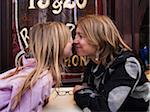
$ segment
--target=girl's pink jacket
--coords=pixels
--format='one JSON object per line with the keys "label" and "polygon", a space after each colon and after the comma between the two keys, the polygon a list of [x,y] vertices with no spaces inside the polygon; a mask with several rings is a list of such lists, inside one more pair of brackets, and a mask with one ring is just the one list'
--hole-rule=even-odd
{"label": "girl's pink jacket", "polygon": [[[12,110],[11,106],[13,103],[13,97],[18,93],[18,89],[20,86],[24,81],[24,76],[26,76],[31,72],[32,72],[34,68],[36,63],[34,59],[27,59],[23,58],[23,62],[24,66],[22,70],[17,74],[9,78],[0,80],[0,112],[42,112],[42,108],[45,99],[49,98],[52,86],[53,86],[53,80],[52,76],[47,70],[42,73],[39,79],[33,87],[32,89],[27,90],[23,96],[22,97],[20,102],[15,109],[16,110]],[[0,74],[0,79],[11,72],[15,71],[16,68],[14,68],[4,73]]]}

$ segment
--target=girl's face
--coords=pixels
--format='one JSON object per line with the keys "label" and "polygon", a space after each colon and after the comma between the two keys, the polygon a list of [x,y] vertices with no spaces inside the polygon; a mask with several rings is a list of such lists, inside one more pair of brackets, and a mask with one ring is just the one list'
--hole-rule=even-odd
{"label": "girl's face", "polygon": [[70,57],[72,54],[72,45],[73,41],[71,37],[70,42],[69,40],[64,49],[64,57],[67,58],[65,57]]}
{"label": "girl's face", "polygon": [[88,56],[92,57],[95,56],[96,52],[96,47],[92,46],[94,45],[89,44],[89,43],[86,36],[83,31],[80,27],[77,27],[76,31],[76,35],[74,41],[75,48],[77,52],[78,55],[81,56]]}

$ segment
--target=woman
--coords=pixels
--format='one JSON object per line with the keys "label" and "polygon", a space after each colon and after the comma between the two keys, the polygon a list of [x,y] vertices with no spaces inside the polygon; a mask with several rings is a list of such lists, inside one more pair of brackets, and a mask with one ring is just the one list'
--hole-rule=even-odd
{"label": "woman", "polygon": [[[77,25],[76,34],[74,42],[75,47],[78,55],[83,56],[89,56],[90,60],[85,71],[84,75],[83,84],[81,85],[76,85],[74,88],[74,98],[76,102],[80,107],[82,109],[86,111],[110,111],[114,112],[119,111],[146,111],[148,108],[148,102],[146,98],[144,101],[143,96],[138,97],[138,93],[139,89],[143,84],[147,85],[148,81],[142,71],[141,75],[141,67],[138,61],[135,57],[131,50],[123,41],[118,31],[112,21],[107,16],[103,16],[87,15],[87,16],[80,18]],[[147,96],[149,94],[145,93]]]}
{"label": "woman", "polygon": [[63,57],[67,57],[72,55],[72,40],[71,33],[68,27],[63,24],[64,23],[54,22],[50,22],[52,23],[38,24],[36,25],[31,28],[30,33],[30,38],[29,47],[34,59],[27,59],[27,60],[23,58],[23,63],[24,65],[8,71],[2,74],[1,73],[0,82],[0,111],[3,112],[42,112],[42,108],[45,103],[45,102],[49,97],[52,86],[59,86],[61,82],[61,76],[60,74],[63,62]]}

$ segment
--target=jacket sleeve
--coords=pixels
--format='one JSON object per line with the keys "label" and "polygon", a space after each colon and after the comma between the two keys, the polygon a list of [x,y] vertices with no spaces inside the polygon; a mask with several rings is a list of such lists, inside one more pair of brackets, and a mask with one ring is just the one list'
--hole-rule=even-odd
{"label": "jacket sleeve", "polygon": [[24,108],[26,111],[26,112],[30,112],[34,111],[37,112],[41,112],[43,108],[44,103],[45,105],[45,100],[47,100],[49,98],[51,90],[53,84],[53,80],[51,74],[47,74],[46,70],[44,74],[43,72],[41,76],[43,77],[39,78],[39,79],[33,87],[24,94],[22,98],[19,106],[17,106],[16,111],[17,112],[23,112]]}
{"label": "jacket sleeve", "polygon": [[[44,103],[45,105],[45,100],[47,100],[49,98],[52,86],[53,86],[53,80],[52,76],[48,71],[44,71],[41,75],[41,76],[33,86],[32,89],[28,89],[23,95],[20,102],[19,103],[15,109],[14,112],[41,112],[43,108]],[[21,71],[20,71],[18,75],[15,75],[10,78],[2,80],[0,80],[0,111],[3,112],[8,112],[12,111],[12,107],[11,107],[14,102],[13,98],[18,94],[18,89],[20,86],[24,81],[24,79],[20,76],[24,76],[31,72],[34,69],[29,67],[25,69]]]}
{"label": "jacket sleeve", "polygon": [[[138,61],[133,57],[129,57],[131,58],[127,58],[125,63],[123,64],[121,64],[113,70],[112,68],[111,72],[112,73],[108,75],[111,75],[104,85],[104,90],[100,92],[99,91],[97,96],[94,91],[95,90],[88,89],[82,90],[77,91],[74,96],[74,98],[77,104],[83,109],[87,108],[93,111],[111,111],[115,112],[119,110],[123,105],[134,87],[138,83],[139,77],[139,71],[140,65]],[[90,90],[90,92],[88,91]]]}
{"label": "jacket sleeve", "polygon": [[89,88],[84,88],[84,89],[77,91],[74,95],[74,99],[76,102],[76,103],[81,109],[86,111],[86,109],[94,111],[105,111],[109,112],[109,109],[107,105],[106,104],[106,100],[103,94],[101,93],[97,94],[93,89]]}

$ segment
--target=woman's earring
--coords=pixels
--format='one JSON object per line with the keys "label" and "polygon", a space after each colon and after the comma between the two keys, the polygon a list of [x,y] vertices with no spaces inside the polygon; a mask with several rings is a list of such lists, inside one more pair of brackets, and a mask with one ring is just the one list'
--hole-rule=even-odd
{"label": "woman's earring", "polygon": [[99,59],[99,52],[97,50],[95,60],[98,61]]}

